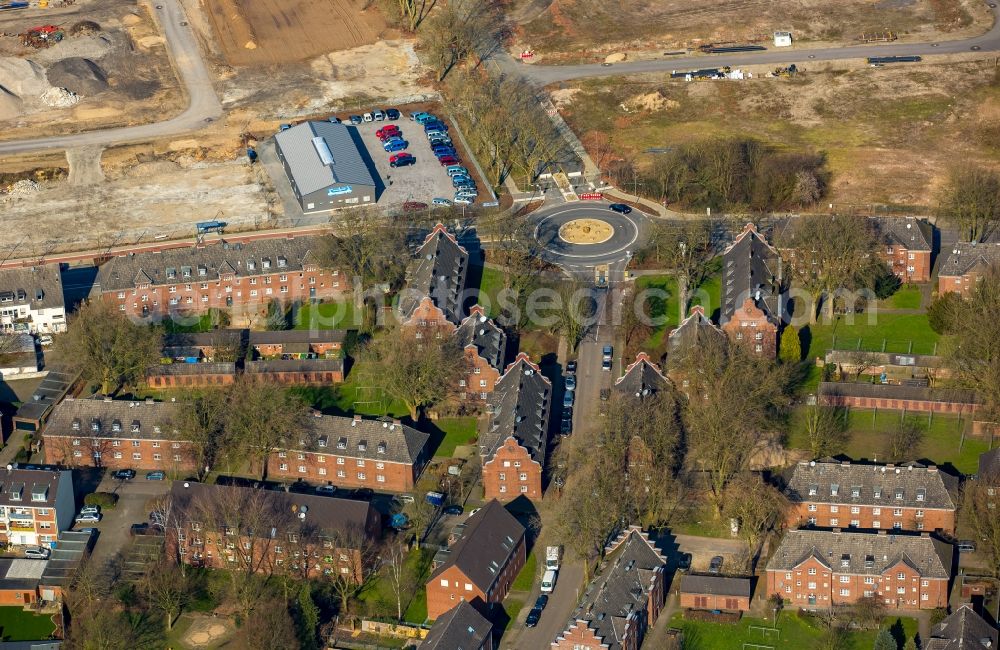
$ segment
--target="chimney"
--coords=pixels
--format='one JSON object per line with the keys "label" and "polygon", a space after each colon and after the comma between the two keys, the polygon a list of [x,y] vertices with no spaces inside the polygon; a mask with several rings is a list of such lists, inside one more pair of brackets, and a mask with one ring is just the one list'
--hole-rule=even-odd
{"label": "chimney", "polygon": [[929,532],[928,532],[925,531],[920,533],[920,537],[923,538],[929,538]]}
{"label": "chimney", "polygon": [[842,532],[841,529],[842,528],[836,527],[832,529],[832,533],[835,534],[839,534]]}
{"label": "chimney", "polygon": [[358,423],[362,421],[362,417],[359,415],[354,415],[353,421],[352,422],[352,426],[357,426]]}
{"label": "chimney", "polygon": [[848,460],[849,461],[842,461],[841,464],[843,466],[850,466],[851,464],[852,463]]}
{"label": "chimney", "polygon": [[152,397],[148,397],[145,399],[145,403],[148,405],[150,405],[154,403],[154,401]]}
{"label": "chimney", "polygon": [[109,396],[104,396],[103,400],[105,403],[109,403],[113,401],[111,397]]}
{"label": "chimney", "polygon": [[881,536],[885,536],[887,535],[887,531],[883,529],[881,529],[876,533]]}
{"label": "chimney", "polygon": [[393,419],[392,422],[392,424],[397,426],[401,426],[401,420],[397,419]]}
{"label": "chimney", "polygon": [[891,469],[895,467],[896,466],[892,463],[888,463],[886,466],[886,468]]}
{"label": "chimney", "polygon": [[937,466],[935,465],[930,465],[925,469],[929,472],[937,472],[938,470]]}

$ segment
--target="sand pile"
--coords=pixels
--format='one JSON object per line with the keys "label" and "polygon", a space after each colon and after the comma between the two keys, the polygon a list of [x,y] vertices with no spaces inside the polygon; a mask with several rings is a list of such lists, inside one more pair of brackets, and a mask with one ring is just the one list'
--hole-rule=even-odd
{"label": "sand pile", "polygon": [[651,93],[636,95],[625,102],[625,107],[629,110],[637,110],[656,111],[673,109],[679,106],[678,102],[663,96],[659,91]]}
{"label": "sand pile", "polygon": [[40,98],[43,104],[50,107],[57,108],[67,108],[73,106],[79,102],[79,96],[72,92],[64,88],[51,87],[43,93]]}
{"label": "sand pile", "polygon": [[14,57],[0,58],[0,86],[8,92],[22,99],[38,97],[50,87],[45,77],[44,68],[33,61]]}
{"label": "sand pile", "polygon": [[47,73],[47,80],[53,86],[66,89],[71,92],[78,95],[93,96],[107,89],[108,85],[107,78],[103,70],[95,63],[89,59],[77,57],[71,57],[56,62],[49,66]]}
{"label": "sand pile", "polygon": [[23,103],[20,98],[3,88],[0,88],[0,121],[11,120],[20,116],[23,112]]}

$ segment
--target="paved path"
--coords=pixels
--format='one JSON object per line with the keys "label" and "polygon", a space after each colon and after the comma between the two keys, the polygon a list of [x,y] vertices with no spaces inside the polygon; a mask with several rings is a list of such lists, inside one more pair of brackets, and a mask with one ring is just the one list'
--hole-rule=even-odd
{"label": "paved path", "polygon": [[222,115],[222,108],[212,83],[212,78],[199,50],[197,41],[178,0],[152,0],[156,3],[152,13],[158,22],[165,37],[172,63],[188,96],[189,106],[180,114],[167,120],[150,124],[91,131],[76,134],[0,142],[0,155],[57,150],[86,146],[107,146],[177,135],[198,130]]}
{"label": "paved path", "polygon": [[[540,583],[537,579],[522,609],[509,632],[504,635],[500,646],[502,650],[542,649],[549,648],[550,644],[566,627],[568,621],[578,602],[583,584],[583,563],[572,553],[565,553],[554,592],[550,596],[548,603],[536,627],[532,628],[524,628],[524,620],[538,596]],[[544,562],[544,547],[540,546],[534,551],[539,560],[539,568]]]}

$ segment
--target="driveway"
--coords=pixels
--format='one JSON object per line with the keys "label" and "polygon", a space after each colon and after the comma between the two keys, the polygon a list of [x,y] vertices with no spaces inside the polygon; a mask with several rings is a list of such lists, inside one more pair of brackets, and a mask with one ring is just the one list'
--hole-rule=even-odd
{"label": "driveway", "polygon": [[[524,628],[524,620],[539,594],[540,581],[536,580],[523,609],[504,636],[500,647],[504,650],[539,649],[548,648],[550,644],[566,627],[570,617],[577,605],[583,585],[583,564],[573,553],[564,553],[563,563],[560,570],[555,589],[550,598],[537,626],[533,628]],[[539,572],[544,562],[544,547],[539,546],[535,553],[539,558]]]}
{"label": "driveway", "polygon": [[130,528],[132,524],[146,522],[149,514],[147,503],[152,498],[166,494],[170,490],[171,481],[146,481],[143,477],[146,472],[140,472],[135,480],[124,482],[110,479],[110,470],[98,487],[98,491],[118,493],[119,499],[115,508],[103,510],[103,519],[97,524],[82,524],[77,528],[94,527],[100,531],[92,556],[94,560],[102,564],[106,563],[125,548],[130,539]]}

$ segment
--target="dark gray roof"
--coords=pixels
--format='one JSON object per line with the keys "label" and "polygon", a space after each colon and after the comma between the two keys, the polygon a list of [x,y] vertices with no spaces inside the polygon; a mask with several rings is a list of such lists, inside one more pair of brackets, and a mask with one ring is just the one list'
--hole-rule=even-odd
{"label": "dark gray roof", "polygon": [[835,573],[858,575],[880,575],[901,561],[906,563],[918,571],[922,577],[935,578],[950,578],[952,550],[950,545],[933,538],[923,536],[853,532],[838,532],[800,529],[788,531],[767,564],[767,571],[785,571],[793,569],[812,555]]}
{"label": "dark gray roof", "polygon": [[901,466],[814,461],[810,462],[799,462],[795,467],[785,492],[790,501],[836,504],[937,509],[955,510],[956,505],[949,488],[957,488],[957,481],[935,468],[911,462]]}
{"label": "dark gray roof", "polygon": [[[54,408],[43,432],[47,436],[115,439],[177,440],[179,435],[174,422],[181,409],[189,408],[187,404],[180,402],[166,402],[67,398]],[[216,365],[212,364],[171,364],[176,365]]]}
{"label": "dark gray roof", "polygon": [[323,359],[269,359],[249,361],[245,362],[244,366],[246,374],[305,372],[343,372],[343,359]]}
{"label": "dark gray roof", "polygon": [[408,270],[406,286],[400,299],[399,308],[404,318],[409,318],[423,297],[430,297],[435,305],[444,312],[449,321],[457,325],[462,320],[462,293],[464,289],[468,266],[468,253],[446,229],[442,224],[437,224],[422,244]]}
{"label": "dark gray roof", "polygon": [[444,571],[453,566],[459,570],[483,592],[488,593],[524,536],[526,530],[509,511],[497,500],[493,499],[476,513],[469,517],[461,537],[452,545],[446,561],[435,570],[431,577],[432,581]]}
{"label": "dark gray roof", "polygon": [[427,636],[419,646],[420,650],[479,650],[492,633],[492,624],[471,605],[467,601],[462,601],[437,619],[429,631]]}
{"label": "dark gray roof", "polygon": [[567,628],[574,626],[577,621],[584,621],[609,650],[621,650],[625,623],[631,614],[646,607],[652,582],[657,570],[665,567],[666,559],[639,530],[631,528],[613,544],[614,550],[607,555],[596,578],[588,585],[581,601],[571,616]]}
{"label": "dark gray roof", "polygon": [[744,597],[749,598],[751,594],[751,578],[730,577],[711,575],[698,575],[688,574],[683,576],[680,589],[681,593]]}
{"label": "dark gray roof", "polygon": [[979,403],[973,391],[958,389],[935,388],[889,384],[878,384],[847,382],[820,382],[818,394],[825,397],[862,397],[891,400],[906,400],[957,403],[972,405]]}
{"label": "dark gray roof", "polygon": [[888,245],[901,246],[911,251],[920,251],[931,252],[933,243],[933,227],[924,220],[913,217],[880,217],[875,219],[875,226],[884,243]]}
{"label": "dark gray roof", "polygon": [[981,243],[971,242],[958,242],[945,247],[945,259],[940,265],[939,276],[959,276],[964,275],[978,266],[984,268],[1000,263],[1000,242]]}
{"label": "dark gray roof", "polygon": [[229,346],[241,346],[245,330],[237,329],[219,329],[208,332],[192,333],[171,333],[164,336],[163,348],[191,348]]}
{"label": "dark gray roof", "polygon": [[980,478],[987,477],[995,477],[1000,478],[1000,447],[990,450],[980,455],[979,460],[978,474]]}
{"label": "dark gray roof", "polygon": [[420,461],[430,436],[390,418],[365,419],[360,416],[348,417],[317,414],[307,422],[312,430],[311,440],[303,441],[309,450],[339,456],[412,464]]}
{"label": "dark gray roof", "polygon": [[33,309],[43,309],[64,307],[64,297],[59,264],[47,264],[37,266],[0,269],[0,307],[29,306]]}
{"label": "dark gray roof", "polygon": [[302,330],[264,331],[249,331],[249,341],[251,345],[267,345],[297,343],[343,343],[346,338],[347,330],[329,330],[306,329]]}
{"label": "dark gray roof", "polygon": [[743,231],[723,253],[722,301],[720,321],[723,325],[730,320],[735,310],[742,306],[746,298],[754,298],[755,305],[763,311],[769,319],[776,322],[780,317],[781,259],[777,252],[756,229],[753,224],[748,224]]}
{"label": "dark gray roof", "polygon": [[507,437],[512,436],[529,451],[532,457],[544,467],[545,463],[547,436],[551,406],[552,390],[551,384],[536,364],[532,363],[525,353],[520,353],[514,362],[510,364],[497,382],[488,402],[489,419],[486,425],[486,430],[480,441],[481,455],[490,459]]}
{"label": "dark gray roof", "polygon": [[667,379],[656,364],[652,363],[646,353],[640,352],[635,361],[626,368],[623,375],[615,381],[614,388],[624,394],[642,397],[641,396],[658,392],[667,388],[668,384]]}
{"label": "dark gray roof", "polygon": [[507,339],[506,334],[495,322],[487,317],[480,305],[476,305],[471,308],[470,313],[461,323],[456,332],[456,337],[460,345],[464,347],[474,346],[478,354],[492,367],[502,371],[506,350]]}
{"label": "dark gray roof", "polygon": [[[371,171],[365,163],[352,133],[357,131],[353,126],[316,121],[307,121],[275,134],[275,140],[301,194],[305,195],[335,185],[361,185],[376,186]],[[324,147],[323,156],[329,155],[328,162],[324,161],[318,148]]]}
{"label": "dark gray roof", "polygon": [[31,399],[23,403],[16,413],[15,418],[32,421],[37,421],[43,418],[46,414],[66,393],[79,376],[79,372],[60,365],[48,366],[48,373],[32,394]]}
{"label": "dark gray roof", "polygon": [[236,364],[233,362],[211,362],[209,363],[181,363],[159,364],[151,366],[147,369],[147,376],[174,376],[197,375],[236,375]]}
{"label": "dark gray roof", "polygon": [[60,471],[19,469],[0,469],[0,506],[55,507],[58,492],[61,486],[73,494],[72,477],[72,472],[67,470]]}
{"label": "dark gray roof", "polygon": [[681,322],[677,328],[670,332],[668,338],[669,352],[674,353],[689,351],[696,348],[708,340],[713,339],[720,342],[726,340],[726,334],[713,323],[705,314],[702,306],[694,306],[691,311],[690,315]]}
{"label": "dark gray roof", "polygon": [[238,277],[251,277],[303,271],[306,266],[317,267],[318,253],[322,245],[319,237],[275,237],[236,243],[225,242],[148,252],[132,253],[112,258],[100,267],[97,282],[104,293],[134,288],[139,284],[166,285],[215,281],[228,274]]}
{"label": "dark gray roof", "polygon": [[954,612],[932,628],[930,637],[924,646],[925,650],[995,650],[998,646],[998,631],[982,617],[974,611],[970,603],[962,603]]}
{"label": "dark gray roof", "polygon": [[[877,359],[878,365],[917,368],[941,368],[947,364],[943,356],[872,352],[866,351],[861,354],[873,359]],[[849,365],[856,362],[858,351],[850,350],[830,350],[825,353],[825,364],[844,364]]]}

